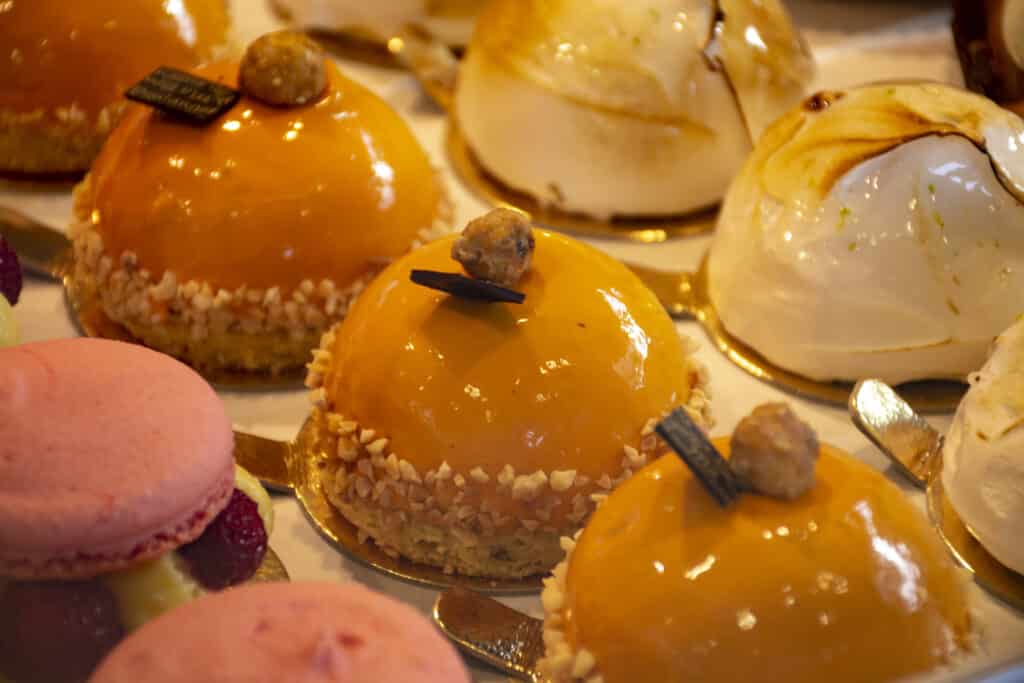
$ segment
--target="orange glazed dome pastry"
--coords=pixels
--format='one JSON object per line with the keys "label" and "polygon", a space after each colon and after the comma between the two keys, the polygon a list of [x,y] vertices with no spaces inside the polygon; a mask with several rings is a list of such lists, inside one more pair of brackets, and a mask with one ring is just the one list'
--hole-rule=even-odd
{"label": "orange glazed dome pastry", "polygon": [[[655,460],[607,498],[575,541],[565,539],[568,556],[555,570],[544,591],[546,656],[540,663],[541,672],[555,683],[579,682],[630,683],[637,681],[786,681],[790,683],[887,681],[939,668],[972,648],[974,640],[962,575],[921,513],[883,475],[842,452],[811,440],[797,448],[814,447],[809,465],[817,472],[795,497],[786,496],[784,486],[772,497],[747,493],[723,509],[674,453]],[[794,441],[777,430],[788,411],[778,404],[761,407],[741,424],[732,440],[716,439],[719,450],[734,457],[757,462],[761,475],[774,472],[774,482],[801,483],[801,469],[778,468]],[[754,440],[737,438],[754,431]]]}
{"label": "orange glazed dome pastry", "polygon": [[[686,405],[697,419],[706,419],[706,375],[652,293],[623,265],[587,245],[557,234],[531,229],[521,214],[499,209],[471,223],[461,238],[447,237],[416,250],[387,268],[362,294],[345,320],[326,335],[312,362],[307,383],[313,388],[314,418],[326,426],[335,453],[336,483],[327,495],[343,515],[385,551],[462,574],[504,578],[524,577],[551,568],[561,557],[559,538],[580,528],[593,509],[592,495],[606,492],[644,465],[657,444],[652,425],[664,412]],[[412,270],[457,271],[452,249],[474,275],[488,274],[526,295],[522,304],[481,302],[448,295],[410,282]]]}
{"label": "orange glazed dome pastry", "polygon": [[61,0],[9,0],[0,3],[0,118],[0,171],[43,173],[77,172],[87,169],[124,107],[123,91],[159,65],[191,67],[224,53],[228,41],[229,19],[225,0],[183,0],[173,3],[162,0],[90,0],[84,3]]}
{"label": "orange glazed dome pastry", "polygon": [[[322,334],[347,311],[350,301],[386,263],[444,228],[449,206],[426,154],[399,115],[370,91],[343,76],[314,43],[299,34],[266,35],[251,46],[242,65],[242,99],[207,127],[187,125],[147,107],[133,105],[108,141],[89,175],[76,190],[75,219],[70,230],[75,246],[77,288],[99,302],[104,314],[145,344],[185,360],[200,369],[281,370],[301,366]],[[240,65],[224,63],[197,69],[197,75],[234,86]]]}

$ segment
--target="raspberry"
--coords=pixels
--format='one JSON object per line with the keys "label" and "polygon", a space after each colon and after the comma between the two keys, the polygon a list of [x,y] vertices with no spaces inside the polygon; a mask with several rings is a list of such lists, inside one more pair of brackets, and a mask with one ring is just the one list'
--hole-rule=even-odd
{"label": "raspberry", "polygon": [[4,296],[12,306],[18,303],[22,287],[22,274],[17,255],[13,249],[0,235],[0,295]]}
{"label": "raspberry", "polygon": [[193,577],[208,590],[220,590],[247,580],[253,576],[261,564],[267,551],[267,534],[256,503],[239,490],[235,489],[227,508],[220,513],[197,540],[179,549],[179,553],[188,564]]}
{"label": "raspberry", "polygon": [[76,683],[86,680],[101,660],[125,635],[115,596],[103,582],[93,581],[66,581],[12,582],[0,595],[0,675],[18,683]]}

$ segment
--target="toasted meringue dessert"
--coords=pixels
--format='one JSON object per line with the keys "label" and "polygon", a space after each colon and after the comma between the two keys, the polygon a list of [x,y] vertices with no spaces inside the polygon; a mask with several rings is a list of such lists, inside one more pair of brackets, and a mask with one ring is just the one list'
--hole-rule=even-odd
{"label": "toasted meringue dessert", "polygon": [[498,181],[551,207],[602,219],[683,214],[717,203],[765,126],[801,99],[813,73],[812,59],[778,0],[497,0],[486,6],[460,69],[453,114],[478,164]]}
{"label": "toasted meringue dessert", "polygon": [[158,66],[192,67],[220,56],[228,49],[229,19],[225,0],[182,0],[174,3],[163,0],[90,0],[84,3],[59,0],[10,0],[0,4],[0,147],[0,171],[39,173],[66,173],[86,170],[124,109],[123,91]]}
{"label": "toasted meringue dessert", "polygon": [[[327,495],[344,517],[386,552],[462,574],[507,579],[548,571],[560,558],[559,538],[580,528],[593,508],[592,494],[607,492],[644,464],[656,443],[652,423],[667,411],[686,405],[698,421],[707,422],[706,375],[651,292],[625,267],[597,250],[569,238],[516,225],[518,213],[500,210],[471,223],[461,238],[447,237],[418,249],[390,266],[364,291],[345,320],[326,335],[309,370],[316,418],[328,427],[334,482]],[[526,295],[522,304],[477,301],[423,287],[409,280],[414,271],[459,271],[453,253],[475,278],[487,275],[486,288],[498,280]]]}
{"label": "toasted meringue dessert", "polygon": [[969,376],[971,387],[960,405],[943,445],[942,484],[954,508],[974,536],[999,562],[1017,573],[1024,574],[1024,550],[1020,543],[1020,530],[1024,522],[1024,385],[1024,319],[1020,319],[996,339],[991,356],[981,370]]}
{"label": "toasted meringue dessert", "polygon": [[[238,370],[275,373],[302,366],[322,334],[343,317],[352,299],[390,260],[447,228],[450,206],[428,158],[405,122],[382,100],[344,75],[301,34],[270,34],[251,46],[242,69],[241,101],[206,128],[183,124],[148,107],[133,106],[110,138],[89,175],[76,191],[75,215],[71,230],[76,255],[75,286],[97,300],[105,315],[147,345],[180,358],[202,370]],[[239,71],[238,63],[220,63],[196,70],[206,78],[235,86]]]}
{"label": "toasted meringue dessert", "polygon": [[778,121],[764,135],[725,199],[707,264],[709,295],[727,331],[776,365],[815,380],[853,380],[874,376],[892,384],[931,378],[961,379],[983,364],[990,342],[1019,315],[1024,273],[1024,121],[982,97],[947,85],[898,83],[816,95]]}
{"label": "toasted meringue dessert", "polygon": [[324,30],[352,35],[376,42],[384,42],[410,29],[422,32],[450,46],[463,46],[469,41],[477,15],[486,0],[381,0],[373,3],[362,0],[272,0],[273,5],[293,24],[303,28]]}
{"label": "toasted meringue dessert", "polygon": [[[728,507],[721,507],[674,452],[657,459],[610,495],[575,541],[566,540],[567,559],[556,568],[543,593],[546,655],[539,665],[542,674],[555,683],[659,681],[677,683],[695,680],[810,683],[825,680],[849,683],[892,680],[945,667],[972,649],[976,638],[967,603],[966,580],[928,523],[901,490],[877,472],[835,448],[815,443],[810,484],[775,464],[789,446],[771,434],[779,409],[770,405],[767,415],[757,415],[753,438],[732,439],[733,460],[746,454],[767,484],[803,484],[797,497],[761,495],[756,485]],[[718,449],[729,456],[730,439],[715,439]]]}

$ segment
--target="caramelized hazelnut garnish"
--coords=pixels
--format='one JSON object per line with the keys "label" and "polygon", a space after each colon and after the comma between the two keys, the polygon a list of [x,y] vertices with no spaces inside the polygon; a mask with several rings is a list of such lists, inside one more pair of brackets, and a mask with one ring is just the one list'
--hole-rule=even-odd
{"label": "caramelized hazelnut garnish", "polygon": [[514,286],[529,268],[535,243],[529,218],[521,212],[498,208],[470,222],[452,246],[452,258],[458,261],[472,277],[492,282],[505,287]]}
{"label": "caramelized hazelnut garnish", "polygon": [[268,104],[276,106],[294,106],[307,104],[319,98],[326,91],[327,77],[324,52],[318,44],[303,34],[285,30],[265,34],[250,44],[241,62],[239,76],[240,87],[248,94]]}
{"label": "caramelized hazelnut garnish", "polygon": [[819,445],[815,432],[783,403],[770,403],[759,406],[739,423],[731,439],[731,469],[757,493],[781,499],[792,500],[812,489],[815,483],[815,465],[818,457]]}

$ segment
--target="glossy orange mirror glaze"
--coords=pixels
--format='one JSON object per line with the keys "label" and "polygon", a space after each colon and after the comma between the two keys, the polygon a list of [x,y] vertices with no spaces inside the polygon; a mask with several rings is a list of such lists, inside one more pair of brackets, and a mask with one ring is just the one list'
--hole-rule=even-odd
{"label": "glossy orange mirror glaze", "polygon": [[[922,514],[912,507],[902,491],[866,465],[826,445],[817,464],[818,483],[811,493],[791,503],[747,494],[731,509],[722,511],[675,455],[663,457],[634,476],[595,513],[571,555],[566,581],[565,610],[567,640],[575,647],[584,647],[596,657],[596,670],[607,683],[646,681],[883,681],[940,666],[968,645],[969,624],[963,579]],[[726,438],[716,444],[727,452]]]}
{"label": "glossy orange mirror glaze", "polygon": [[165,64],[186,67],[210,60],[227,42],[229,21],[225,0],[8,0],[0,3],[0,43],[4,50],[0,58],[0,111],[20,113],[74,106],[90,117],[96,116],[102,108],[120,99],[124,90],[156,67]]}
{"label": "glossy orange mirror glaze", "polygon": [[479,465],[493,480],[507,463],[518,473],[573,469],[593,479],[622,471],[623,445],[636,445],[645,422],[688,400],[696,373],[677,331],[652,293],[624,266],[595,249],[561,235],[535,230],[536,246],[532,267],[517,288],[526,294],[525,304],[488,304],[458,299],[408,282],[413,267],[461,273],[461,266],[449,257],[453,238],[446,238],[415,251],[386,270],[365,290],[336,331],[333,364],[323,384],[336,411],[390,439],[393,450],[422,472],[437,469],[445,460],[455,472],[467,473]]}
{"label": "glossy orange mirror glaze", "polygon": [[[432,227],[444,200],[429,159],[403,120],[382,100],[329,65],[328,94],[308,107],[274,108],[244,96],[236,106],[210,126],[199,128],[175,122],[146,107],[133,106],[109,139],[93,168],[88,206],[107,253],[115,257],[125,251],[136,252],[140,266],[155,274],[173,271],[180,282],[193,279],[231,290],[243,285],[258,288],[278,286],[287,292],[304,279],[330,279],[342,286],[408,250],[420,230]],[[235,85],[238,65],[219,64],[197,70],[202,76]]]}

